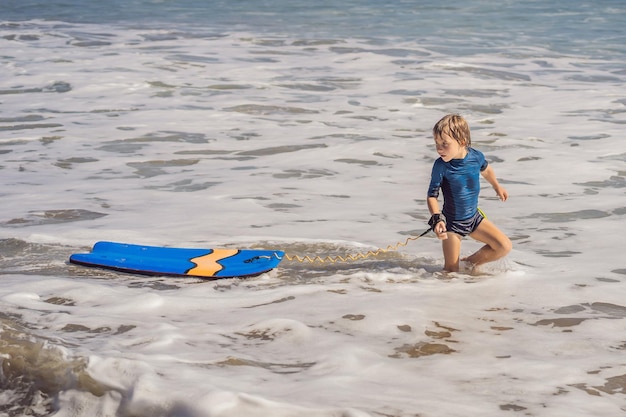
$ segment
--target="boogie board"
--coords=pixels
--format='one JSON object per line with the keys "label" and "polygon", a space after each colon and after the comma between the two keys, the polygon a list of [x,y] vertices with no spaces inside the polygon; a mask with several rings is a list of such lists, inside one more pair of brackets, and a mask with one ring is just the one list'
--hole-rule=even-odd
{"label": "boogie board", "polygon": [[72,254],[68,260],[72,263],[85,266],[105,268],[124,272],[148,275],[185,276],[215,279],[223,278],[255,276],[270,271],[280,263],[284,255],[282,251],[267,250],[209,249],[177,248],[137,245],[103,241],[95,243],[90,253]]}

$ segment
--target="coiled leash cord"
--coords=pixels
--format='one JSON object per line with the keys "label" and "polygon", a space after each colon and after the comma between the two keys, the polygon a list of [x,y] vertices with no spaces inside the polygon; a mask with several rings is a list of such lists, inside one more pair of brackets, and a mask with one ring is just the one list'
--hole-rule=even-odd
{"label": "coiled leash cord", "polygon": [[[380,248],[374,251],[363,252],[355,254],[345,254],[344,256],[338,255],[322,257],[318,256],[313,257],[305,255],[306,256],[292,255],[285,253],[283,257],[289,261],[295,261],[301,263],[307,262],[312,263],[318,262],[321,263],[330,263],[354,261],[361,259],[366,259],[373,256],[377,256],[383,253],[397,250],[401,246],[406,247],[410,241],[414,241],[424,236],[433,229],[439,221],[443,221],[445,223],[446,220],[443,214],[434,214],[429,221],[429,228],[423,232],[418,236],[411,236],[406,239],[405,242],[398,242],[394,245],[390,245],[384,249]],[[487,218],[486,214],[478,207],[478,211],[482,214],[484,218]],[[274,254],[277,258],[282,259],[276,254]]]}
{"label": "coiled leash cord", "polygon": [[313,257],[309,256],[304,256],[292,255],[285,253],[284,257],[288,260],[302,263],[306,262],[311,263],[319,262],[320,263],[330,263],[354,261],[368,258],[372,256],[376,256],[386,252],[395,251],[401,246],[407,246],[410,241],[416,240],[424,236],[431,231],[431,227],[418,236],[411,236],[406,239],[405,242],[398,242],[394,245],[390,245],[384,249],[380,248],[374,251],[363,252],[355,254],[336,255],[323,257],[317,256]]}

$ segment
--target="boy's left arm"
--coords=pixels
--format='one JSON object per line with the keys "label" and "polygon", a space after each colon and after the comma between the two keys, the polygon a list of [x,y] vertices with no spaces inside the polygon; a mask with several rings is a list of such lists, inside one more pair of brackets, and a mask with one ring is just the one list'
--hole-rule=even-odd
{"label": "boy's left arm", "polygon": [[493,187],[501,201],[505,202],[508,198],[508,193],[505,188],[500,185],[497,179],[494,171],[491,165],[488,165],[486,169],[481,172],[481,174],[490,184]]}

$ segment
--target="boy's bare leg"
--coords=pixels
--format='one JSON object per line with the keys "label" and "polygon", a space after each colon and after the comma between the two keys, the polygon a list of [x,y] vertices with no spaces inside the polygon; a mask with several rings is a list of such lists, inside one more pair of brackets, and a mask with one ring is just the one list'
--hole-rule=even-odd
{"label": "boy's bare leg", "polygon": [[459,270],[460,257],[461,241],[461,236],[455,233],[447,231],[448,238],[442,241],[442,245],[444,256],[444,270],[450,272],[458,272]]}
{"label": "boy's bare leg", "polygon": [[502,232],[488,219],[483,219],[478,228],[469,236],[474,239],[486,244],[476,252],[463,260],[468,262],[475,266],[494,261],[507,255],[512,248],[512,244],[509,238]]}

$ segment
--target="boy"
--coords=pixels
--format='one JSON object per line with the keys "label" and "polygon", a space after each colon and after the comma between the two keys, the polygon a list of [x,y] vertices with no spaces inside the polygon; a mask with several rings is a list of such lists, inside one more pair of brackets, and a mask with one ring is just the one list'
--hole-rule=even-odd
{"label": "boy", "polygon": [[[442,242],[445,266],[444,270],[456,273],[459,269],[461,243],[462,237],[468,236],[486,244],[481,249],[463,260],[471,264],[473,268],[479,265],[502,258],[510,252],[512,245],[508,237],[502,232],[478,210],[478,199],[480,188],[479,173],[491,184],[499,198],[505,202],[508,198],[508,193],[498,182],[493,169],[481,152],[471,148],[470,128],[464,118],[458,115],[452,114],[444,117],[433,127],[433,134],[437,151],[440,157],[434,163],[428,192],[427,203],[431,216],[429,224]],[[443,192],[443,214],[439,208],[438,197],[440,188]]]}

